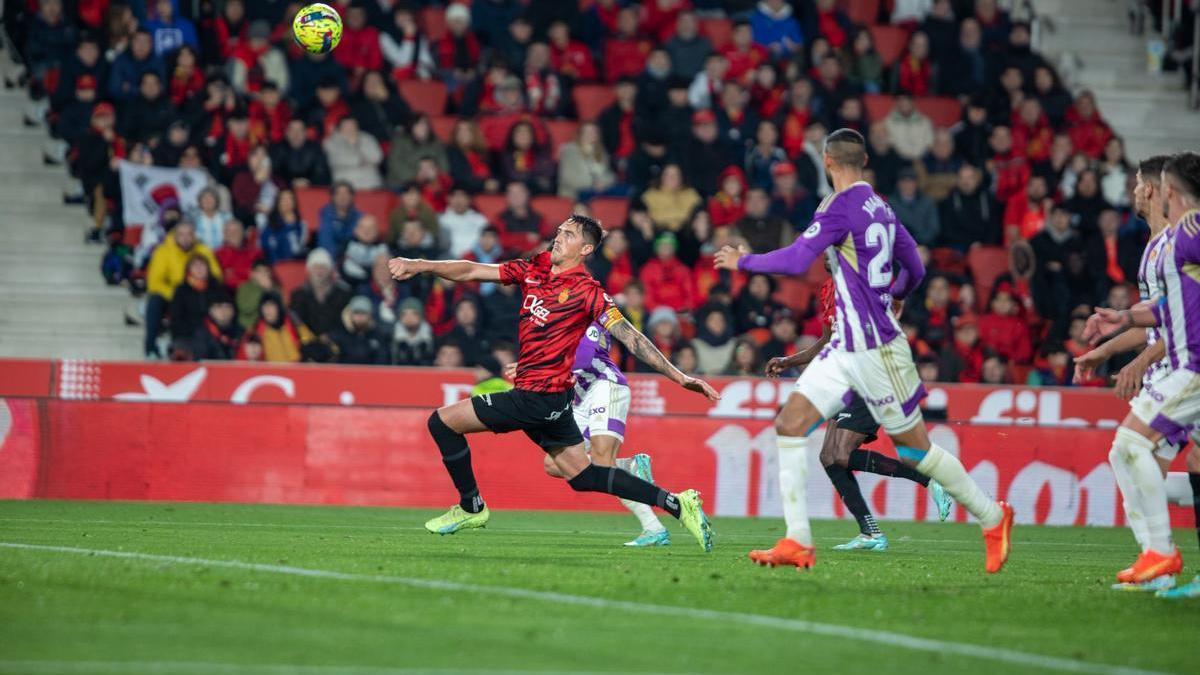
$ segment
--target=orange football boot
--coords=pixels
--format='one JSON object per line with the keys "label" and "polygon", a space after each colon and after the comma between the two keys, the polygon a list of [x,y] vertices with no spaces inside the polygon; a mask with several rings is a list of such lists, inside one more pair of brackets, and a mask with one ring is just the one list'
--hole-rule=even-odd
{"label": "orange football boot", "polygon": [[1011,534],[1014,518],[1012,506],[1001,500],[999,504],[1003,512],[1002,521],[996,525],[983,531],[986,555],[985,569],[987,573],[995,573],[1000,571],[1004,565],[1009,555],[1011,546]]}
{"label": "orange football boot", "polygon": [[1132,567],[1133,573],[1129,582],[1136,583],[1141,583],[1149,581],[1161,576],[1174,575],[1182,571],[1183,563],[1180,553],[1177,548],[1171,555],[1164,555],[1152,550],[1148,550],[1142,553]]}
{"label": "orange football boot", "polygon": [[1134,567],[1137,561],[1136,561],[1128,567],[1119,571],[1116,576],[1117,582],[1123,584],[1132,583],[1134,576]]}
{"label": "orange football boot", "polygon": [[811,568],[815,563],[815,548],[807,547],[789,538],[782,538],[769,550],[753,550],[747,555],[751,560],[760,565],[771,567],[779,565],[791,565],[801,569]]}

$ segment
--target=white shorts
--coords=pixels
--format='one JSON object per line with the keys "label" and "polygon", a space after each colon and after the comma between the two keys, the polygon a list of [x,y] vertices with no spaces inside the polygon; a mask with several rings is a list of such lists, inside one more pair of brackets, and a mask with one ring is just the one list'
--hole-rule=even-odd
{"label": "white shorts", "polygon": [[601,379],[592,382],[582,394],[576,389],[576,402],[573,408],[575,420],[585,440],[590,440],[591,437],[601,435],[613,436],[623,443],[627,418],[631,400],[631,394],[628,386]]}
{"label": "white shorts", "polygon": [[879,348],[852,353],[827,347],[804,371],[796,382],[795,391],[805,396],[826,420],[850,404],[855,391],[865,401],[872,415],[884,430],[890,434],[906,431],[922,420],[919,403],[926,393],[912,358],[910,348],[905,336],[901,335]]}
{"label": "white shorts", "polygon": [[1146,383],[1131,403],[1131,412],[1141,421],[1162,434],[1167,441],[1180,446],[1186,443],[1189,434],[1200,422],[1200,374],[1186,369],[1177,369],[1151,385]]}

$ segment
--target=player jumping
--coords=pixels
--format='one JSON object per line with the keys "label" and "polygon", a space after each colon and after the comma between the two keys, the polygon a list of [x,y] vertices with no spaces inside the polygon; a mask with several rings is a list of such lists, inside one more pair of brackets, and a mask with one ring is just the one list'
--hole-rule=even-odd
{"label": "player jumping", "polygon": [[[914,242],[884,200],[862,178],[867,156],[862,134],[843,128],[827,136],[822,162],[836,192],[823,201],[810,226],[789,247],[757,256],[728,246],[716,253],[717,268],[769,274],[802,275],[825,249],[836,286],[835,294],[839,331],[802,375],[775,421],[780,466],[792,467],[792,487],[782,495],[785,511],[792,509],[789,535],[801,549],[788,562],[800,568],[810,567],[815,560],[805,494],[809,435],[822,420],[845,407],[853,391],[863,397],[872,415],[892,438],[902,461],[937,481],[982,524],[986,553],[985,571],[998,573],[1008,558],[1013,515],[1010,505],[990,499],[967,473],[958,458],[930,441],[918,403],[924,393],[908,344],[894,315],[893,293],[901,299],[919,284],[925,273]],[[900,267],[893,283],[893,264]]]}
{"label": "player jumping", "polygon": [[[1118,336],[1132,328],[1159,326],[1171,372],[1142,390],[1149,393],[1134,400],[1131,411],[1117,431],[1110,458],[1119,477],[1123,471],[1127,485],[1121,485],[1124,498],[1143,517],[1146,548],[1130,568],[1119,573],[1118,582],[1144,583],[1180,573],[1183,559],[1172,541],[1164,479],[1153,455],[1161,439],[1183,443],[1190,429],[1200,422],[1200,210],[1200,155],[1188,152],[1166,159],[1161,175],[1164,209],[1170,226],[1165,229],[1154,267],[1159,293],[1127,310],[1099,309],[1089,320],[1084,337],[1093,341]],[[1185,589],[1165,592],[1171,596],[1200,594],[1200,584],[1194,581]]]}
{"label": "player jumping", "polygon": [[[859,524],[860,533],[849,542],[835,546],[834,550],[866,550],[882,552],[887,550],[889,543],[874,517],[852,471],[860,471],[910,480],[928,488],[938,509],[940,519],[945,521],[954,503],[938,483],[889,456],[859,447],[876,439],[879,426],[860,396],[854,393],[852,402],[827,424],[825,438],[820,453],[820,461],[843,503]],[[836,330],[836,316],[834,282],[831,277],[821,287],[819,297],[823,331],[819,340],[808,348],[791,356],[773,358],[766,364],[766,376],[777,377],[784,371],[808,365],[831,340]],[[750,551],[749,557],[757,563],[767,565],[787,564],[790,557],[800,551],[799,543],[785,535],[771,549]],[[781,494],[793,491],[791,483],[796,472],[792,466],[784,467],[781,459],[781,489]],[[785,523],[791,511],[785,510]],[[793,525],[788,522],[789,533]]]}
{"label": "player jumping", "polygon": [[638,358],[665,373],[683,387],[715,399],[719,396],[706,382],[679,373],[650,341],[628,323],[583,264],[583,260],[597,249],[604,234],[597,220],[573,214],[559,226],[550,250],[532,258],[499,264],[395,258],[388,262],[392,276],[401,281],[425,272],[450,280],[519,284],[524,298],[519,320],[519,363],[513,390],[465,399],[434,411],[427,425],[460,497],[460,503],[424,525],[431,533],[450,534],[462,529],[483,527],[491,516],[477,487],[465,434],[484,432],[505,433],[520,430],[544,450],[573,490],[604,492],[630,501],[657,506],[677,518],[707,552],[712,549],[712,532],[695,489],[672,494],[620,468],[593,464],[584,450],[583,438],[571,414],[573,356],[587,326],[595,320],[619,340]]}
{"label": "player jumping", "polygon": [[[1132,399],[1131,408],[1145,404],[1145,399],[1154,397],[1157,385],[1172,371],[1158,327],[1133,328],[1076,359],[1076,382],[1090,378],[1095,368],[1117,354],[1144,347],[1140,354],[1120,371],[1116,378],[1115,393],[1125,401]],[[1166,233],[1169,223],[1163,207],[1162,169],[1169,157],[1160,154],[1139,163],[1134,194],[1134,204],[1137,214],[1149,224],[1151,236],[1138,269],[1139,296],[1144,299],[1154,298],[1163,292],[1155,268],[1169,238]],[[1115,445],[1109,457],[1115,478],[1123,496],[1126,518],[1142,553],[1148,549],[1145,515],[1139,508],[1141,496],[1133,481],[1128,463],[1123,460]],[[1132,581],[1133,567],[1119,571],[1114,589],[1153,591],[1173,587],[1175,580],[1173,575],[1159,577],[1143,582]],[[1180,444],[1164,437],[1156,445],[1153,455],[1164,475],[1180,450]],[[1200,483],[1200,475],[1192,473],[1189,477],[1193,485]],[[1178,481],[1170,481],[1163,484],[1169,498],[1170,486]],[[1195,488],[1189,489],[1184,485],[1180,489],[1190,497]]]}
{"label": "player jumping", "polygon": [[[639,453],[630,458],[617,458],[623,443],[631,397],[627,379],[611,358],[612,335],[600,324],[594,321],[588,328],[577,349],[573,369],[576,383],[573,405],[574,419],[583,436],[586,449],[594,464],[602,466],[617,466],[648,482],[653,482],[650,456]],[[633,547],[662,546],[670,545],[669,533],[649,506],[621,498],[620,502],[637,517],[642,527],[640,535],[624,545]],[[553,461],[548,456],[545,461],[545,472],[554,477],[562,477]],[[515,377],[517,362],[506,367],[506,377]],[[677,382],[680,375],[667,374]]]}

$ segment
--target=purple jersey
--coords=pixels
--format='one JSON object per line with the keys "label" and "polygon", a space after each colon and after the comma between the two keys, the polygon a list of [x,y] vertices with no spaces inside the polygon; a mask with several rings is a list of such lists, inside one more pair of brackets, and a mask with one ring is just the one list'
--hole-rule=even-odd
{"label": "purple jersey", "polygon": [[574,364],[572,369],[576,379],[576,395],[581,396],[594,381],[602,379],[618,384],[628,386],[627,379],[611,358],[612,336],[600,323],[594,322],[587,327],[584,337],[580,341],[576,351]]}
{"label": "purple jersey", "polygon": [[1166,353],[1172,369],[1185,368],[1194,372],[1200,372],[1200,210],[1192,210],[1185,214],[1176,226],[1164,232],[1165,239],[1156,263],[1156,270],[1161,286],[1152,308],[1159,325],[1161,337],[1166,343]]}
{"label": "purple jersey", "polygon": [[[1159,258],[1162,253],[1163,246],[1169,238],[1168,233],[1165,229],[1148,242],[1140,263],[1137,277],[1140,299],[1149,300],[1160,296],[1163,292],[1157,272]],[[1153,382],[1162,374],[1169,370],[1166,360],[1160,360],[1150,365],[1144,376],[1144,382]],[[1146,331],[1147,339],[1147,345],[1153,345],[1161,339],[1159,327],[1148,327]]]}
{"label": "purple jersey", "polygon": [[924,270],[913,239],[884,200],[866,182],[858,182],[844,190],[829,196],[820,205],[811,224],[791,246],[765,254],[743,256],[739,262],[739,270],[772,274],[803,275],[820,253],[825,252],[833,276],[838,331],[830,344],[834,348],[854,352],[878,348],[902,334],[892,310],[892,296],[903,298],[922,281]]}

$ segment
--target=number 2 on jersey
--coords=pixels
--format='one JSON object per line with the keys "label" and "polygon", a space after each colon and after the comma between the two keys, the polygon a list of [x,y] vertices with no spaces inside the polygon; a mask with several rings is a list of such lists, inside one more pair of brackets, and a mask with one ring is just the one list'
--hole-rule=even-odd
{"label": "number 2 on jersey", "polygon": [[877,222],[871,224],[867,229],[865,235],[865,241],[868,246],[878,246],[879,250],[871,259],[868,264],[869,285],[873,288],[888,288],[892,282],[891,255],[895,234],[895,223],[886,226]]}

